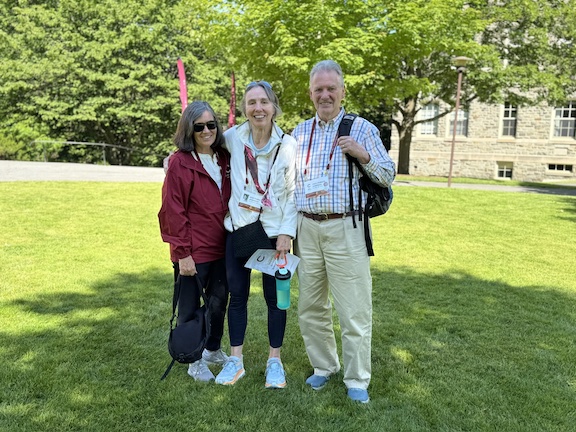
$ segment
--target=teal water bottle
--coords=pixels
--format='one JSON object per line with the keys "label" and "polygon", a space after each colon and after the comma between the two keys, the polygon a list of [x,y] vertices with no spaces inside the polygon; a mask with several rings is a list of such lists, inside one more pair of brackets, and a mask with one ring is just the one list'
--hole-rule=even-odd
{"label": "teal water bottle", "polygon": [[287,310],[290,306],[290,292],[291,272],[283,267],[278,269],[275,273],[276,285],[277,303],[277,307],[282,310]]}

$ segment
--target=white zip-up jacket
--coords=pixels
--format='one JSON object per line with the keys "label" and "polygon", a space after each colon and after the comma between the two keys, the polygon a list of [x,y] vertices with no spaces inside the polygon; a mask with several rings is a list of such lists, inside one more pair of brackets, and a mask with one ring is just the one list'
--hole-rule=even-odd
{"label": "white zip-up jacket", "polygon": [[237,126],[233,127],[224,132],[225,146],[231,155],[231,173],[232,193],[229,203],[229,213],[226,217],[224,223],[226,229],[232,233],[232,220],[236,229],[256,221],[258,217],[258,213],[238,206],[245,189],[253,193],[257,193],[252,177],[247,170],[245,159],[244,146],[248,146],[252,151],[258,164],[258,181],[263,188],[279,145],[281,144],[279,152],[271,171],[269,197],[272,203],[272,208],[264,206],[260,219],[264,229],[270,238],[275,238],[281,234],[296,238],[297,214],[294,198],[296,167],[296,140],[288,134],[283,134],[282,130],[274,123],[270,142],[262,149],[258,150],[249,140],[250,131],[249,121]]}

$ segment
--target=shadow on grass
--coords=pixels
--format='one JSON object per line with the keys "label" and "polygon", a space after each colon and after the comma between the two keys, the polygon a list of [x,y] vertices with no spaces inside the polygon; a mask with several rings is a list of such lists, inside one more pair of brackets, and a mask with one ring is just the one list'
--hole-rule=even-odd
{"label": "shadow on grass", "polygon": [[[576,187],[574,186],[552,184],[544,183],[540,183],[520,182],[516,185],[524,190],[524,192],[528,192],[538,194],[552,195],[563,196],[576,196]],[[504,182],[501,183],[503,184],[495,185],[496,189],[499,186],[515,186],[513,185],[508,185]]]}
{"label": "shadow on grass", "polygon": [[576,222],[576,199],[565,198],[561,200],[566,206],[566,208],[562,210],[568,213],[568,217],[562,217],[562,219],[574,222]]}
{"label": "shadow on grass", "polygon": [[[448,430],[568,430],[575,420],[576,382],[574,337],[576,326],[576,296],[550,287],[515,287],[495,281],[486,281],[464,274],[423,275],[406,268],[374,273],[373,381],[370,388],[372,403],[362,408],[347,401],[340,373],[322,392],[313,392],[303,384],[310,370],[297,327],[294,294],[283,354],[289,385],[284,391],[264,390],[264,358],[259,364],[249,347],[245,351],[247,376],[231,388],[195,383],[185,375],[185,366],[176,367],[166,381],[158,381],[169,360],[166,343],[171,304],[171,273],[169,268],[135,275],[122,272],[94,283],[89,294],[69,293],[46,293],[2,305],[14,311],[24,325],[19,331],[0,331],[2,352],[0,430],[155,431],[181,429],[206,431],[261,430],[265,431]],[[251,344],[267,345],[265,321],[255,319],[265,312],[260,296],[250,302]]]}
{"label": "shadow on grass", "polygon": [[149,362],[167,363],[168,355],[165,347],[169,309],[171,305],[171,272],[153,269],[141,274],[120,273],[96,282],[86,292],[43,292],[31,297],[23,297],[6,306],[16,311],[14,315],[23,325],[14,332],[0,331],[3,363],[9,366],[0,373],[4,387],[0,392],[1,402],[0,430],[20,431],[63,430],[132,430],[121,426],[142,414],[132,412],[132,405],[142,392],[142,382],[152,378],[146,376]]}
{"label": "shadow on grass", "polygon": [[[464,273],[429,275],[415,273],[407,268],[388,272],[374,272],[375,342],[373,360],[376,371],[372,387],[381,387],[390,399],[392,391],[398,409],[410,411],[424,429],[487,430],[569,430],[576,417],[576,370],[574,366],[576,329],[576,292],[567,293],[553,287],[537,286],[514,287],[504,283],[483,280]],[[456,421],[455,413],[467,413]]]}
{"label": "shadow on grass", "polygon": [[[519,186],[529,189],[530,192],[548,194],[557,195],[561,195],[576,196],[576,186],[572,185],[566,185],[550,183],[519,182]],[[504,181],[502,185],[506,185]]]}

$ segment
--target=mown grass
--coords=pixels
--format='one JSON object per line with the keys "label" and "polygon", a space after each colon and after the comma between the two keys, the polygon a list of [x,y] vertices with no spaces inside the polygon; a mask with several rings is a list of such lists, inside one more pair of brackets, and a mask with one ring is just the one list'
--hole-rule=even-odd
{"label": "mown grass", "polygon": [[386,216],[372,220],[377,254],[373,259],[374,297],[373,374],[370,405],[362,406],[348,402],[340,373],[320,393],[308,389],[303,382],[311,371],[299,333],[295,310],[298,286],[295,280],[282,359],[288,374],[288,388],[277,392],[264,389],[264,371],[267,354],[266,315],[258,277],[254,277],[245,350],[246,377],[233,388],[197,383],[187,376],[185,366],[178,365],[163,383],[159,379],[169,361],[166,344],[171,306],[171,269],[166,245],[159,238],[156,215],[160,202],[160,184],[43,182],[39,183],[0,183],[0,363],[0,431],[153,431],[176,430],[217,431],[571,431],[576,423],[576,242],[576,197],[445,189],[395,187],[395,204]]}

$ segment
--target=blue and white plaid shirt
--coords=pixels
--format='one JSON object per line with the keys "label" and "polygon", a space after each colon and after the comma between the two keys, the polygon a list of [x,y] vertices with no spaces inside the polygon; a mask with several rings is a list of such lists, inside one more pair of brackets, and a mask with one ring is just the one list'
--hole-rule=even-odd
{"label": "blue and white plaid shirt", "polygon": [[[297,171],[295,197],[297,210],[310,213],[345,213],[350,211],[348,164],[347,159],[337,145],[330,161],[331,150],[338,131],[338,127],[345,113],[342,108],[337,117],[327,123],[321,120],[316,116],[301,123],[295,128],[292,134],[298,144],[296,166]],[[395,165],[389,156],[381,140],[378,129],[371,123],[358,116],[351,127],[350,136],[366,149],[370,156],[370,162],[362,166],[373,181],[385,186],[391,185],[395,176]],[[328,162],[331,166],[327,172],[329,183],[329,194],[310,198],[306,198],[304,190],[304,182],[318,177],[325,173]],[[358,209],[358,201],[359,185],[358,181],[359,173],[356,167],[353,167],[353,187],[354,207]],[[307,157],[312,127],[314,120],[316,124],[310,148],[310,159],[307,167]],[[366,203],[367,195],[363,193],[362,203]]]}

